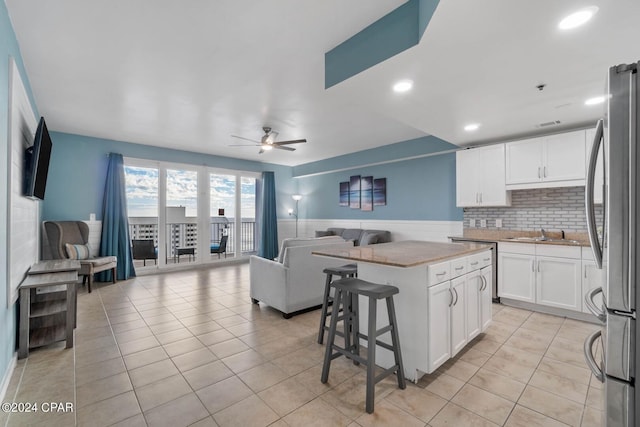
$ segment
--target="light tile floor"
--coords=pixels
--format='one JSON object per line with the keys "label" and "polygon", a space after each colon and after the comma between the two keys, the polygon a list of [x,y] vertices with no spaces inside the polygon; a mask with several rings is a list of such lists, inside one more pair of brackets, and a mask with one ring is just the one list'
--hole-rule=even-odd
{"label": "light tile floor", "polygon": [[32,351],[27,359],[18,362],[4,401],[27,402],[73,402],[73,413],[0,413],[0,425],[15,426],[189,426],[309,426],[498,426],[600,426],[602,389],[583,362],[582,341],[596,325],[494,304],[493,325],[438,371],[399,391],[392,376],[377,385],[375,413],[371,416],[364,411],[365,371],[342,358],[333,361],[328,385],[319,382],[324,347],[316,343],[319,309],[285,321],[278,312],[265,306],[249,303],[249,269],[247,264],[146,276],[113,284],[97,284],[92,294],[80,289],[75,349],[65,350],[63,343]]}

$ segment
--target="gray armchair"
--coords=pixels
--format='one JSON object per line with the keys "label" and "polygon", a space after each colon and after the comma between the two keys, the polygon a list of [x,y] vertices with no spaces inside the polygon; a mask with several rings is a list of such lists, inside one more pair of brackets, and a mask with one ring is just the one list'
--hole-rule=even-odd
{"label": "gray armchair", "polygon": [[[49,254],[52,259],[67,259],[72,258],[68,253],[66,244],[72,245],[77,248],[88,244],[89,228],[87,224],[81,221],[44,221],[44,229],[48,243]],[[112,270],[112,281],[116,284],[116,277],[117,259],[115,256],[95,257],[91,257],[90,254],[81,254],[79,249],[77,257],[81,265],[79,275],[83,276],[83,284],[88,283],[88,292],[91,292],[94,274],[108,270]]]}

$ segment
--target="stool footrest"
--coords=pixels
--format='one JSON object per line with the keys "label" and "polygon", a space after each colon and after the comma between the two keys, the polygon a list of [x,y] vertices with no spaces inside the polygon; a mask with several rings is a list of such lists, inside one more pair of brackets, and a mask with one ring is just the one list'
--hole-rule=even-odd
{"label": "stool footrest", "polygon": [[[395,350],[392,345],[386,343],[376,339],[376,345],[380,346],[384,348],[393,352]],[[357,335],[359,336],[357,337],[365,340],[368,340],[368,335],[366,335],[362,333],[359,332]],[[337,330],[336,334],[338,332]]]}
{"label": "stool footrest", "polygon": [[397,364],[387,369],[379,375],[375,377],[374,383],[378,383],[379,382],[388,376],[395,373],[398,369],[399,371],[399,367]]}

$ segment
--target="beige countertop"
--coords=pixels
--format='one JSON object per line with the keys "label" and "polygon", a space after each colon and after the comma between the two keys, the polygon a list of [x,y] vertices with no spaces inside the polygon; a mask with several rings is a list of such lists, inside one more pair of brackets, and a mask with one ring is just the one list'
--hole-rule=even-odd
{"label": "beige countertop", "polygon": [[[549,240],[542,241],[533,239],[541,236],[540,231],[508,230],[465,229],[462,236],[449,236],[450,238],[465,239],[470,239],[478,241],[495,242],[522,243],[530,243],[550,245],[583,246],[590,246],[589,238],[587,233],[573,232],[565,232],[565,240],[562,240],[561,232],[546,232],[545,234]],[[515,240],[519,238],[525,238],[521,240]],[[528,238],[532,240],[525,240]]]}
{"label": "beige countertop", "polygon": [[429,264],[480,252],[490,248],[490,246],[476,243],[446,243],[422,241],[400,241],[394,242],[354,247],[347,249],[324,250],[320,249],[312,251],[314,255],[324,256],[348,260],[372,263],[398,267],[411,267],[423,264]]}

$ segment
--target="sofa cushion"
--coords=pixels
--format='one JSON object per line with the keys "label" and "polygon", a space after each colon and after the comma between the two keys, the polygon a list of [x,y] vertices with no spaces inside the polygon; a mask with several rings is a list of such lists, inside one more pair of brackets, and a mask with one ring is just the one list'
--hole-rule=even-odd
{"label": "sofa cushion", "polygon": [[333,242],[340,242],[344,240],[339,236],[325,236],[327,237],[311,238],[289,238],[283,240],[281,246],[277,260],[281,264],[283,261],[286,248],[296,246],[311,246],[317,244],[323,244]]}
{"label": "sofa cushion", "polygon": [[382,243],[386,243],[391,241],[391,236],[389,231],[379,230],[364,230],[361,236],[359,244],[362,246],[372,244]]}
{"label": "sofa cushion", "polygon": [[341,234],[342,238],[349,241],[353,241],[355,246],[359,246],[360,237],[362,233],[362,229],[346,229]]}
{"label": "sofa cushion", "polygon": [[345,230],[344,228],[334,227],[330,227],[326,230],[333,233],[333,235],[341,236],[343,231]]}
{"label": "sofa cushion", "polygon": [[321,230],[317,230],[316,232],[315,230],[315,236],[316,238],[321,237],[331,236],[335,235],[333,231],[328,231],[330,230],[325,231]]}
{"label": "sofa cushion", "polygon": [[65,243],[65,247],[66,253],[68,258],[74,260],[85,260],[91,257],[91,250],[88,244],[87,245],[81,244],[75,244]]}

